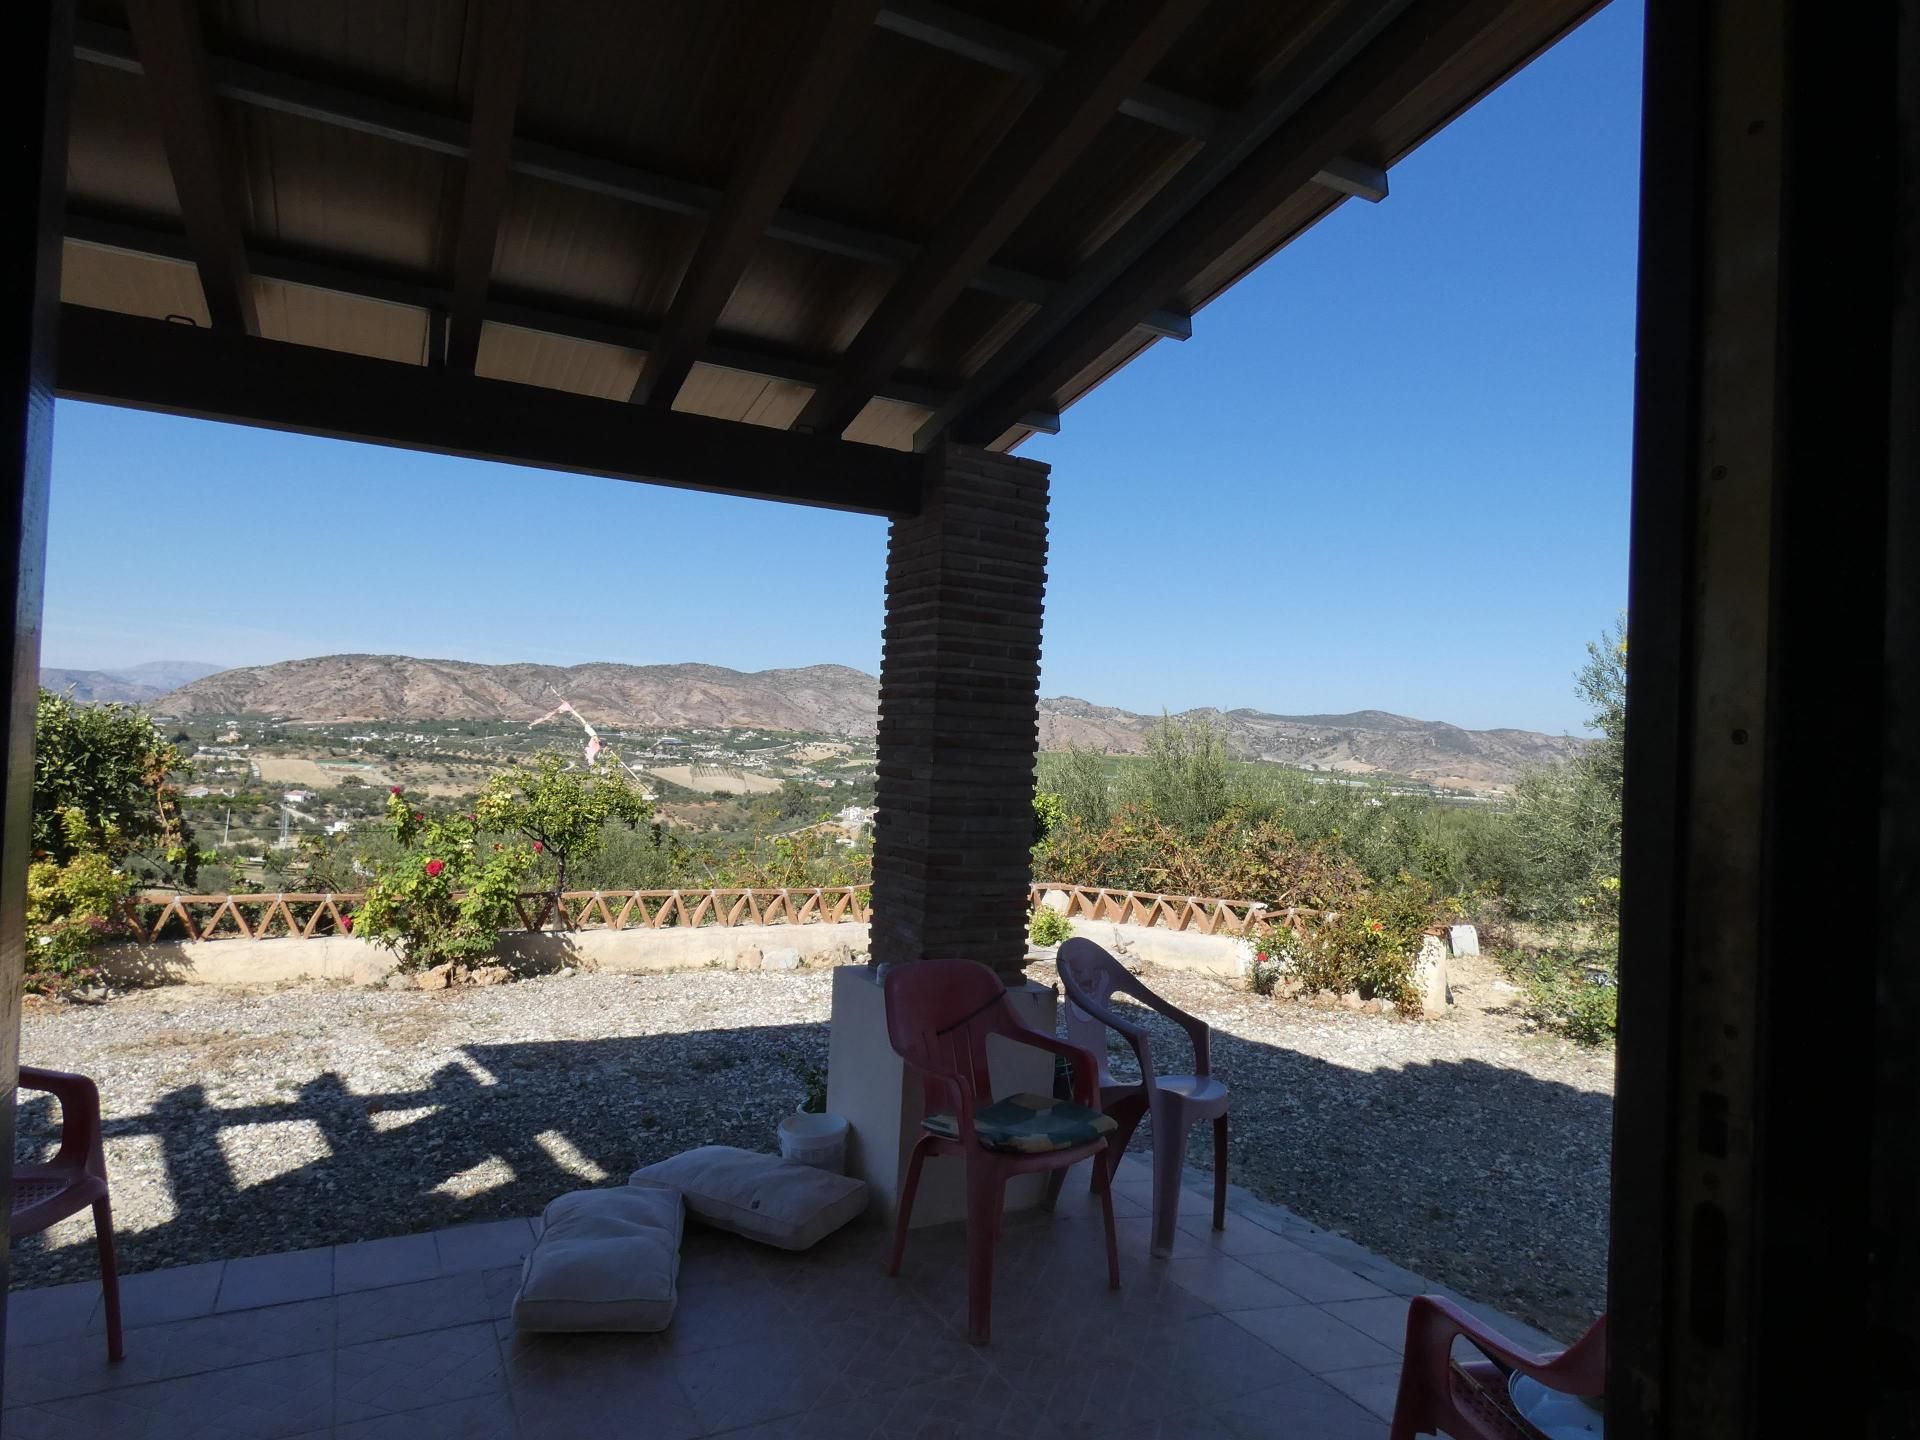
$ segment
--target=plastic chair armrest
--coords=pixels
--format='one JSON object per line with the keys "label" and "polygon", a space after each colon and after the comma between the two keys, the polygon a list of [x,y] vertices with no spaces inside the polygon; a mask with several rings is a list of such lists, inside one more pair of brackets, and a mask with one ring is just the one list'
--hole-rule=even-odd
{"label": "plastic chair armrest", "polygon": [[29,1066],[19,1066],[19,1087],[52,1094],[61,1106],[61,1136],[55,1163],[78,1163],[94,1160],[100,1152],[102,1143],[99,1093],[95,1082],[87,1076]]}
{"label": "plastic chair armrest", "polygon": [[1144,988],[1143,1001],[1165,1018],[1180,1026],[1186,1033],[1194,1050],[1196,1076],[1205,1077],[1210,1075],[1210,1026],[1204,1021],[1182,1010],[1162,997]]}
{"label": "plastic chair armrest", "polygon": [[1577,1347],[1586,1351],[1576,1361],[1574,1350],[1546,1356],[1519,1348],[1485,1323],[1442,1296],[1417,1296],[1411,1300],[1408,1316],[1406,1350],[1409,1359],[1418,1353],[1433,1356],[1443,1367],[1454,1337],[1463,1337],[1488,1356],[1511,1370],[1527,1375],[1554,1391],[1579,1396],[1601,1395],[1604,1384],[1604,1352],[1597,1347]]}
{"label": "plastic chair armrest", "polygon": [[903,1061],[907,1067],[933,1083],[943,1087],[950,1092],[959,1138],[967,1146],[969,1153],[977,1142],[974,1117],[978,1101],[971,1082],[961,1073],[930,1070],[903,1056]]}
{"label": "plastic chair armrest", "polygon": [[1022,1025],[1007,1033],[1007,1038],[1067,1057],[1073,1063],[1075,1102],[1097,1111],[1100,1107],[1098,1085],[1098,1064],[1090,1052],[1050,1034]]}
{"label": "plastic chair armrest", "polygon": [[1122,1018],[1110,1008],[1079,997],[1069,990],[1068,1002],[1090,1017],[1120,1034],[1130,1046],[1140,1067],[1144,1087],[1151,1091],[1154,1083],[1155,1072],[1151,1056],[1150,1039],[1144,1028]]}

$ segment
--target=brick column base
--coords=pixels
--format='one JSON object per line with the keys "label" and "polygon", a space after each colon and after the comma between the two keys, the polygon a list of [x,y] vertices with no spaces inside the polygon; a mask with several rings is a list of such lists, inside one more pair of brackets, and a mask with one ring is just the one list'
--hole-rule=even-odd
{"label": "brick column base", "polygon": [[951,444],[929,453],[920,514],[892,522],[889,539],[883,655],[881,667],[871,945],[876,964],[953,956],[986,962],[1011,983],[1019,983],[1025,958],[1041,632],[1047,547],[1048,469],[1040,463]]}

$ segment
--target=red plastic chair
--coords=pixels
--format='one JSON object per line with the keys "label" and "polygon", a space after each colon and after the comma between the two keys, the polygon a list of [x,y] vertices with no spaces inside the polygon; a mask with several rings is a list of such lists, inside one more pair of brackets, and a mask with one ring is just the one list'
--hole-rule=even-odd
{"label": "red plastic chair", "polygon": [[[1581,1397],[1600,1397],[1604,1386],[1606,1347],[1605,1315],[1573,1346],[1557,1356],[1540,1356],[1519,1348],[1455,1304],[1441,1297],[1419,1296],[1410,1302],[1400,1385],[1389,1440],[1412,1440],[1417,1434],[1444,1434],[1463,1440],[1536,1440],[1537,1433],[1516,1415],[1508,1398],[1508,1376],[1517,1371],[1558,1392]],[[1455,1339],[1463,1337],[1489,1359],[1457,1362],[1452,1355]]]}
{"label": "red plastic chair", "polygon": [[[1020,1174],[1062,1170],[1108,1149],[1106,1135],[1066,1148],[1038,1151],[990,1148],[976,1128],[976,1116],[995,1100],[987,1062],[987,1036],[995,1035],[1068,1057],[1073,1066],[1075,1102],[1097,1113],[1096,1064],[1089,1053],[1022,1023],[1007,1000],[1004,985],[991,969],[972,961],[927,959],[890,967],[883,982],[889,1039],[893,1050],[922,1077],[926,1116],[951,1116],[957,1139],[926,1129],[914,1147],[902,1193],[887,1275],[897,1276],[904,1253],[914,1200],[923,1164],[930,1157],[960,1156],[966,1166],[969,1339],[985,1345],[990,1333],[993,1244],[999,1232],[1006,1181]],[[1110,1287],[1119,1288],[1118,1252],[1107,1167],[1095,1162],[1096,1182],[1102,1202]]]}
{"label": "red plastic chair", "polygon": [[93,1080],[80,1075],[24,1066],[19,1067],[19,1087],[52,1093],[61,1107],[61,1136],[58,1150],[51,1162],[14,1166],[10,1236],[13,1241],[41,1231],[89,1206],[93,1211],[99,1257],[109,1359],[116,1362],[124,1357],[119,1295],[111,1213],[103,1149],[99,1095]]}
{"label": "red plastic chair", "polygon": [[[1107,1160],[1109,1173],[1116,1171],[1139,1120],[1150,1113],[1154,1121],[1152,1255],[1169,1257],[1174,1244],[1188,1133],[1193,1124],[1211,1120],[1214,1140],[1214,1230],[1225,1229],[1229,1090],[1210,1074],[1210,1029],[1205,1023],[1155,994],[1098,944],[1076,936],[1061,945],[1056,964],[1067,997],[1066,1022],[1068,1037],[1100,1058],[1101,1104],[1119,1123]],[[1131,996],[1186,1030],[1195,1056],[1193,1075],[1157,1075],[1147,1031],[1117,1014],[1109,1003],[1116,991]],[[1106,1027],[1118,1032],[1133,1049],[1143,1078],[1138,1084],[1117,1082],[1106,1066]]]}

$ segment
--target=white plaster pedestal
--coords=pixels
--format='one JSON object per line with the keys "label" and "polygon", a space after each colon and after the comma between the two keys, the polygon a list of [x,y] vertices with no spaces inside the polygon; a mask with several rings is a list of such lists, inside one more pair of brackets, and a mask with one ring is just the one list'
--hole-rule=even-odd
{"label": "white plaster pedestal", "polygon": [[[870,1187],[869,1217],[891,1225],[923,1111],[921,1082],[890,1048],[886,1032],[883,994],[869,966],[841,966],[834,971],[828,1079],[828,1110],[849,1121],[848,1173],[864,1179]],[[990,1036],[988,1060],[997,1099],[1016,1093],[1053,1094],[1054,1063],[1051,1053]],[[929,1160],[923,1170],[912,1217],[914,1228],[964,1219],[965,1203],[961,1162],[954,1158]],[[1056,1000],[1053,990],[1030,981],[1007,994],[1021,1020],[1049,1035],[1055,1030]],[[1009,1211],[1036,1206],[1043,1192],[1045,1175],[1018,1176],[1007,1185],[1006,1206]]]}

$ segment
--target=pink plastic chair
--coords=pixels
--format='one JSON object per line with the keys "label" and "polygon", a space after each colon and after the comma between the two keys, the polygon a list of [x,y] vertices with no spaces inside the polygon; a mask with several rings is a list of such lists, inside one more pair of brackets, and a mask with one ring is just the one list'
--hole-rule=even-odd
{"label": "pink plastic chair", "polygon": [[[1214,1230],[1224,1229],[1228,1146],[1228,1089],[1210,1075],[1210,1033],[1208,1025],[1155,994],[1096,943],[1076,936],[1061,945],[1056,964],[1067,996],[1066,1025],[1069,1038],[1099,1058],[1101,1105],[1119,1124],[1106,1164],[1110,1174],[1116,1171],[1131,1136],[1143,1117],[1150,1114],[1154,1121],[1152,1253],[1159,1258],[1171,1255],[1174,1242],[1188,1131],[1197,1122],[1212,1120],[1214,1140]],[[1192,1043],[1195,1059],[1193,1075],[1157,1075],[1146,1030],[1115,1013],[1109,1001],[1116,992],[1129,995],[1184,1028]],[[1138,1061],[1143,1080],[1135,1084],[1115,1080],[1106,1064],[1108,1027],[1125,1037]]]}
{"label": "pink plastic chair", "polygon": [[85,1208],[92,1207],[98,1248],[109,1360],[120,1361],[124,1355],[112,1222],[102,1140],[99,1095],[93,1080],[80,1075],[24,1066],[19,1069],[19,1087],[52,1093],[61,1107],[61,1140],[55,1157],[48,1163],[14,1166],[10,1236],[13,1241],[41,1231]]}
{"label": "pink plastic chair", "polygon": [[[1550,1389],[1574,1396],[1597,1397],[1603,1393],[1606,1356],[1606,1316],[1602,1316],[1580,1341],[1560,1355],[1548,1357],[1524,1351],[1450,1301],[1439,1297],[1419,1296],[1410,1301],[1402,1369],[1390,1440],[1412,1440],[1417,1434],[1445,1434],[1459,1440],[1529,1440],[1537,1433],[1516,1415],[1508,1398],[1508,1376],[1515,1371],[1529,1376]],[[1452,1358],[1455,1339],[1461,1336],[1490,1359],[1458,1362]]]}
{"label": "pink plastic chair", "polygon": [[[889,1039],[893,1050],[922,1077],[926,1120],[911,1157],[901,1197],[887,1275],[898,1276],[923,1163],[930,1157],[960,1156],[966,1166],[969,1339],[985,1345],[990,1335],[993,1244],[999,1233],[1006,1181],[1017,1175],[1064,1169],[1107,1150],[1106,1131],[1112,1128],[1099,1113],[1094,1058],[1087,1052],[1024,1025],[1007,1001],[1004,985],[991,969],[972,961],[927,959],[890,967],[883,982]],[[1075,1106],[1058,1106],[1048,1097],[1031,1097],[1041,1109],[1028,1112],[1015,1100],[995,1104],[985,1043],[990,1034],[1066,1056],[1073,1064]],[[1096,1184],[1102,1203],[1110,1288],[1120,1286],[1113,1208],[1106,1168],[1096,1161]],[[1030,1134],[1007,1134],[1029,1112],[1037,1122]],[[1068,1138],[1097,1132],[1092,1138],[1064,1144]]]}

